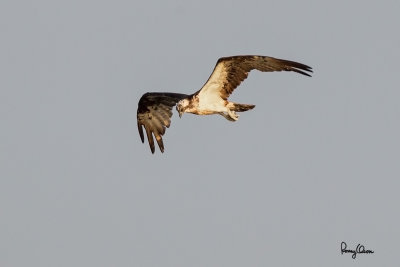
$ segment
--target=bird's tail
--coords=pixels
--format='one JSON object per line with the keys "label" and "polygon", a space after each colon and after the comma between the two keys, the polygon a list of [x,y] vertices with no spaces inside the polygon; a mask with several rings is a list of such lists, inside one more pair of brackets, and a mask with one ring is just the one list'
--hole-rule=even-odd
{"label": "bird's tail", "polygon": [[232,103],[233,105],[233,110],[237,112],[242,112],[253,109],[256,106],[254,105],[248,104],[244,104]]}

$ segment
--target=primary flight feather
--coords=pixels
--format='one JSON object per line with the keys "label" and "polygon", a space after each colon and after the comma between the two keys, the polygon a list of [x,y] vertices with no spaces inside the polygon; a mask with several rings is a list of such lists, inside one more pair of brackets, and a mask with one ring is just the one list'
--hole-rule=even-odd
{"label": "primary flight feather", "polygon": [[161,152],[164,152],[164,146],[162,138],[166,129],[170,126],[172,113],[172,109],[175,105],[180,117],[184,112],[200,115],[204,115],[219,114],[231,121],[237,121],[239,116],[235,112],[243,112],[254,108],[256,105],[245,104],[241,104],[228,101],[230,94],[239,86],[241,82],[247,78],[249,72],[254,69],[264,72],[283,71],[293,71],[311,77],[312,68],[306,65],[297,62],[264,56],[257,56],[249,55],[245,56],[239,56],[223,57],[218,60],[212,73],[207,81],[200,90],[190,95],[176,93],[156,92],[146,93],[139,99],[137,114],[137,123],[139,132],[142,142],[144,142],[144,135],[143,128],[144,126],[152,154],[155,152],[154,135]]}

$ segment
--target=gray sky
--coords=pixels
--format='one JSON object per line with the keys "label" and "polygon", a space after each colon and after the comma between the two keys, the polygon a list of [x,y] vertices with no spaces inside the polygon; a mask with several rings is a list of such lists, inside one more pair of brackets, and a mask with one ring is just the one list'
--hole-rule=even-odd
{"label": "gray sky", "polygon": [[[398,254],[400,235],[399,203],[400,171],[399,81],[400,37],[398,33],[400,2],[396,1],[131,1],[6,1],[0,3],[0,123],[0,267],[69,266],[355,266],[393,266],[400,261]],[[147,143],[141,144],[136,125],[137,101],[147,90],[192,93],[204,84],[219,57],[238,54],[260,54],[298,61],[313,66],[315,73],[311,79],[294,73],[252,73],[231,97],[234,101],[256,105],[256,109],[241,114],[239,121],[232,123],[219,116],[174,115],[164,138],[166,152],[152,155]],[[343,240],[352,250],[359,242],[376,253],[371,255],[358,255],[354,261],[350,254],[340,255],[340,244]]]}

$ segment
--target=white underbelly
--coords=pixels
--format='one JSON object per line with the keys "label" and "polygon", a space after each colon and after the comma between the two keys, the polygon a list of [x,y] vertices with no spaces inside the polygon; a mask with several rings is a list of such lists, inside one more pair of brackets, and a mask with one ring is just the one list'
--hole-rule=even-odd
{"label": "white underbelly", "polygon": [[[219,86],[216,84],[212,84],[207,90],[203,90],[206,92],[199,94],[199,100],[198,107],[197,107],[199,111],[211,111],[216,113],[219,112],[224,112],[226,111],[225,102],[220,96],[217,90]],[[214,88],[211,87],[216,87]]]}
{"label": "white underbelly", "polygon": [[219,98],[211,99],[213,98],[208,98],[206,99],[200,99],[199,102],[198,110],[201,111],[205,112],[206,111],[218,112],[222,112],[226,111],[225,102],[223,99]]}

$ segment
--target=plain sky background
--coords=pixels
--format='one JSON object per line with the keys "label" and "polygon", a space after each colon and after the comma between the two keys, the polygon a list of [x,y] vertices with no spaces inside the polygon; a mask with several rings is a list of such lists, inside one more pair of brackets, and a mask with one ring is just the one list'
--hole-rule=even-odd
{"label": "plain sky background", "polygon": [[[400,243],[400,125],[400,64],[400,1],[306,1],[119,1],[72,0],[68,1],[5,1],[0,6],[0,267],[93,266],[172,266],[398,266]],[[294,73],[268,73],[252,72],[230,98],[234,101],[256,105],[255,109],[241,114],[239,121],[232,123],[219,116],[197,116],[186,113],[180,120],[175,110],[171,126],[164,135],[165,153],[151,153],[147,143],[141,143],[136,124],[137,103],[142,94],[149,91],[192,93],[200,88],[207,79],[219,57],[240,54],[258,54],[298,61],[314,67],[314,76],[310,78]],[[359,243],[374,251],[373,255],[358,255],[354,261],[350,254],[340,255],[340,244],[343,240],[352,250]]]}

